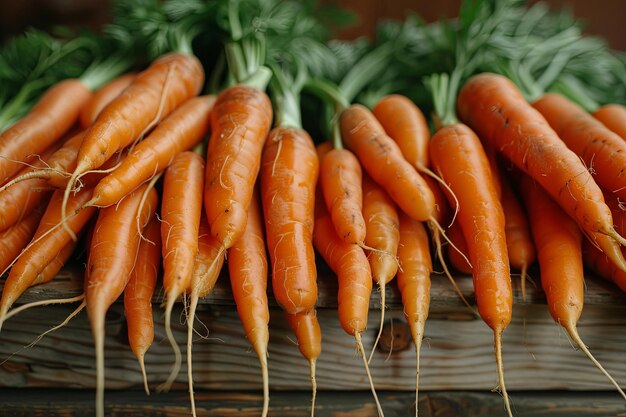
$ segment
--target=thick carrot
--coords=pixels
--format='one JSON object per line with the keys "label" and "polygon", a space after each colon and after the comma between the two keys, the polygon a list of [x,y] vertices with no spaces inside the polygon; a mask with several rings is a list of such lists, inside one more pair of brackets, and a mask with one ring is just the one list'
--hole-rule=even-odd
{"label": "thick carrot", "polygon": [[611,382],[626,400],[626,395],[613,378],[592,355],[578,334],[577,323],[582,313],[584,301],[584,278],[583,259],[581,247],[582,235],[578,225],[564,213],[562,209],[537,185],[528,176],[524,176],[521,181],[521,189],[528,212],[534,240],[537,247],[538,258],[540,269],[542,287],[546,295],[547,305],[551,315],[556,322],[563,326],[577,346],[581,349],[592,362]]}
{"label": "thick carrot", "polygon": [[604,189],[608,190],[623,200],[626,200],[626,141],[607,127],[576,103],[557,93],[547,93],[533,103],[533,107],[539,111],[569,148],[577,154],[584,162],[591,172],[595,182]]}
{"label": "thick carrot", "polygon": [[362,181],[363,197],[363,216],[365,220],[366,230],[365,244],[367,248],[366,251],[374,280],[378,285],[381,296],[381,310],[378,333],[372,348],[369,359],[371,360],[383,330],[386,301],[386,286],[395,276],[398,270],[398,262],[396,257],[399,243],[399,218],[397,209],[395,204],[385,191],[365,174]]}
{"label": "thick carrot", "polygon": [[33,109],[27,115],[12,126],[0,134],[0,184],[5,182],[22,168],[21,161],[25,161],[31,156],[40,154],[63,136],[75,123],[81,109],[90,99],[92,95],[87,86],[78,79],[68,79],[58,83],[45,92]]}
{"label": "thick carrot", "polygon": [[324,200],[329,211],[336,231],[339,236],[349,243],[364,245],[366,234],[366,227],[362,212],[363,197],[362,192],[362,171],[360,163],[354,154],[350,150],[337,148],[326,151],[320,162],[320,172],[319,179]]}
{"label": "thick carrot", "polygon": [[314,223],[315,187],[318,178],[319,162],[315,147],[311,138],[304,130],[292,128],[274,128],[270,134],[264,147],[260,174],[261,194],[266,230],[266,240],[272,268],[272,283],[274,296],[283,309],[290,314],[305,312],[314,308],[317,300],[317,275],[312,237]]}
{"label": "thick carrot", "polygon": [[171,164],[176,155],[191,148],[203,139],[209,128],[209,115],[215,100],[214,96],[203,96],[190,98],[167,117],[152,131],[148,137],[134,147],[125,160],[112,172],[100,180],[94,191],[94,198],[89,204],[100,206],[108,206],[116,203],[128,193],[157,174],[161,172]]}
{"label": "thick carrot", "polygon": [[459,201],[457,220],[460,224],[468,247],[468,253],[472,269],[474,288],[480,316],[494,332],[494,345],[497,364],[500,388],[503,394],[507,413],[511,415],[510,405],[504,382],[504,376],[501,351],[502,345],[502,333],[511,321],[513,300],[505,233],[504,213],[496,191],[490,166],[479,139],[471,129],[462,124],[455,123],[442,127],[431,139],[429,148],[433,169],[447,182]]}
{"label": "thick carrot", "polygon": [[592,113],[592,115],[608,128],[617,134],[623,139],[626,140],[626,106],[619,104],[608,104],[601,106]]}
{"label": "thick carrot", "polygon": [[467,246],[463,232],[459,222],[454,222],[447,228],[447,235],[450,241],[453,243],[454,247],[448,246],[446,253],[448,259],[450,263],[455,270],[464,274],[472,274],[472,268],[468,261],[466,253],[468,253]]}
{"label": "thick carrot", "polygon": [[160,224],[157,217],[153,215],[142,233],[144,237],[139,244],[136,262],[124,291],[124,308],[128,329],[128,340],[131,348],[138,360],[143,377],[145,390],[148,395],[149,390],[144,360],[145,354],[154,340],[154,327],[152,305],[151,300],[153,296],[160,269],[161,259],[161,243]]}
{"label": "thick carrot", "polygon": [[346,146],[356,154],[364,169],[372,178],[376,182],[384,188],[399,207],[413,218],[420,221],[429,220],[433,215],[435,202],[432,193],[424,180],[420,175],[403,156],[398,146],[386,133],[371,111],[361,105],[355,104],[342,112],[340,119],[342,137]]}
{"label": "thick carrot", "polygon": [[99,210],[98,217],[91,242],[87,264],[84,288],[86,307],[93,334],[95,345],[97,380],[96,385],[96,417],[104,417],[104,352],[105,316],[108,309],[123,292],[129,279],[137,257],[141,231],[155,210],[158,202],[157,193],[153,188],[149,190],[148,198],[143,204],[143,198],[148,186],[142,186],[117,205]]}
{"label": "thick carrot", "polygon": [[[0,325],[10,307],[25,290],[30,287],[40,273],[71,240],[71,236],[67,232],[60,224],[62,216],[61,209],[64,193],[60,190],[54,193],[42,217],[32,240],[20,254],[13,264],[10,272],[5,282],[0,303]],[[95,213],[95,208],[82,211],[72,216],[67,218],[67,225],[76,235]],[[72,210],[77,209],[90,198],[92,189],[84,189],[71,197],[67,206]]]}
{"label": "thick carrot", "polygon": [[414,415],[418,416],[419,360],[425,325],[429,312],[430,298],[430,287],[431,283],[430,276],[433,270],[428,236],[423,224],[409,217],[401,212],[399,216],[400,239],[398,249],[398,258],[400,266],[397,276],[398,287],[401,293],[405,316],[407,320],[416,349],[416,411]]}
{"label": "thick carrot", "polygon": [[326,208],[324,202],[317,199],[315,214],[315,225],[313,239],[315,247],[325,261],[337,276],[338,284],[338,311],[339,321],[345,332],[354,337],[357,344],[357,349],[363,360],[365,368],[373,395],[379,410],[380,406],[372,379],[361,338],[362,333],[366,330],[369,310],[369,303],[372,287],[372,276],[370,264],[364,251],[360,246],[349,243],[342,239],[336,232],[331,217]]}
{"label": "thick carrot", "polygon": [[175,362],[165,387],[169,387],[176,377],[181,367],[182,357],[171,329],[171,316],[173,307],[178,298],[191,286],[195,260],[198,249],[198,241],[200,221],[202,210],[202,193],[204,185],[204,159],[199,155],[190,151],[185,151],[177,155],[171,164],[165,172],[161,210],[161,227],[163,270],[163,286],[166,294],[165,307],[165,328],[168,339],[175,354]]}
{"label": "thick carrot", "polygon": [[316,309],[305,312],[293,314],[286,313],[285,315],[289,324],[297,339],[298,343],[298,347],[303,357],[309,361],[310,369],[310,375],[312,387],[312,394],[311,417],[315,416],[314,415],[316,398],[317,394],[316,369],[316,362],[321,352],[321,330],[317,318]]}
{"label": "thick carrot", "polygon": [[[189,307],[187,315],[187,362],[188,382],[192,416],[196,416],[195,400],[193,388],[192,345],[194,331],[193,327],[195,319],[195,315],[199,298],[207,296],[212,290],[220,274],[225,258],[225,253],[221,242],[212,235],[208,221],[205,215],[202,215],[200,223],[200,228],[198,246],[191,283],[188,291],[190,295],[189,300]],[[163,385],[168,388],[174,380],[171,378]]]}
{"label": "thick carrot", "polygon": [[57,276],[66,263],[73,254],[78,244],[76,241],[70,241],[62,248],[50,263],[43,268],[36,277],[31,286],[47,283]]}
{"label": "thick carrot", "polygon": [[269,98],[264,92],[253,87],[242,85],[236,85],[223,91],[218,97],[211,115],[211,131],[206,161],[206,182],[204,194],[205,209],[213,234],[223,245],[226,250],[233,245],[243,233],[247,223],[246,218],[254,187],[260,166],[263,146],[271,126],[273,113]]}
{"label": "thick carrot", "polygon": [[0,233],[0,271],[6,270],[13,261],[31,240],[44,213],[44,207],[32,209],[32,211],[21,220]]}
{"label": "thick carrot", "polygon": [[[514,84],[505,77],[491,73],[483,73],[470,78],[460,91],[457,102],[458,115],[477,132],[483,140],[491,142],[493,146],[523,171],[544,187],[548,192],[570,216],[574,218],[586,234],[599,233],[608,236],[599,243],[606,253],[617,254],[615,247],[626,242],[614,229],[610,211],[605,203],[600,189],[587,169],[574,152],[568,149],[541,114],[528,103]],[[618,258],[614,261],[626,271],[626,260]]]}
{"label": "thick carrot", "polygon": [[247,224],[243,236],[227,251],[229,276],[234,299],[239,317],[242,323],[246,337],[257,355],[261,367],[264,398],[262,416],[267,416],[269,404],[269,383],[267,359],[269,336],[269,313],[267,291],[268,266],[263,225],[263,220],[258,193],[255,192],[249,208]]}
{"label": "thick carrot", "polygon": [[122,75],[112,80],[94,92],[91,98],[80,111],[79,118],[82,129],[86,129],[92,124],[103,109],[121,93],[124,89],[130,85],[135,78],[137,74],[130,72]]}

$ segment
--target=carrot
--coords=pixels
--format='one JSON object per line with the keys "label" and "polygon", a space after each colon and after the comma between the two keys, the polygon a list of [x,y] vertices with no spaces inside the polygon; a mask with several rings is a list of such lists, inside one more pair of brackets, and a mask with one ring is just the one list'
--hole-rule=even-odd
{"label": "carrot", "polygon": [[181,354],[171,329],[171,316],[174,303],[187,289],[191,285],[195,259],[198,251],[198,239],[202,206],[202,195],[204,175],[204,159],[199,155],[190,151],[186,151],[177,155],[164,174],[163,193],[161,211],[161,229],[163,268],[163,286],[166,294],[165,307],[165,328],[168,339],[175,354],[175,361],[169,377],[164,386],[168,390],[180,370],[182,359]]}
{"label": "carrot", "polygon": [[310,375],[312,386],[312,394],[311,417],[314,416],[316,396],[317,395],[316,370],[316,362],[321,352],[321,331],[315,309],[305,312],[293,314],[285,313],[289,325],[296,336],[298,343],[298,347],[303,357],[309,361],[310,369]]}
{"label": "carrot", "polygon": [[538,186],[537,187],[528,176],[524,176],[521,181],[521,189],[528,212],[539,260],[542,287],[546,295],[547,305],[551,315],[555,321],[565,328],[570,337],[592,362],[609,380],[626,400],[626,395],[613,378],[592,355],[578,334],[577,323],[582,313],[584,301],[584,279],[583,258],[581,248],[582,236],[578,225],[564,213],[562,209]]}
{"label": "carrot", "polygon": [[145,354],[154,340],[154,328],[152,306],[151,301],[160,269],[161,257],[161,247],[160,224],[156,216],[152,216],[142,233],[145,237],[139,244],[136,262],[124,291],[124,308],[128,329],[128,340],[131,348],[138,360],[143,377],[145,390],[148,395],[149,390],[144,360]]}
{"label": "carrot", "polygon": [[395,276],[398,270],[398,262],[396,257],[399,243],[399,220],[397,208],[394,202],[382,188],[371,180],[368,175],[364,175],[362,184],[363,194],[363,214],[366,224],[366,236],[365,241],[366,247],[375,249],[366,251],[374,280],[378,285],[381,296],[381,310],[379,330],[369,357],[370,362],[383,330],[385,308],[386,306],[385,300],[386,286]]}
{"label": "carrot", "polygon": [[603,188],[610,191],[620,198],[626,201],[626,142],[618,135],[605,126],[579,105],[559,94],[553,93],[547,93],[533,103],[533,107],[541,113],[566,145],[582,159],[591,172],[595,182]]}
{"label": "carrot", "polygon": [[292,128],[274,128],[264,145],[260,175],[261,194],[265,223],[267,244],[272,270],[272,284],[274,296],[283,309],[290,314],[302,313],[313,309],[317,300],[317,276],[312,238],[314,218],[315,186],[318,178],[319,162],[315,147],[311,138],[304,130]]}
{"label": "carrot", "polygon": [[504,381],[501,347],[502,333],[510,322],[512,315],[512,294],[508,255],[506,246],[504,214],[494,184],[490,166],[479,139],[473,131],[463,124],[453,123],[443,127],[434,134],[429,145],[430,156],[435,171],[447,182],[459,201],[459,209],[457,217],[463,231],[472,268],[473,283],[480,316],[494,332],[494,346],[498,371],[499,381],[508,414],[512,415]]}
{"label": "carrot", "polygon": [[269,404],[269,383],[267,359],[269,336],[269,314],[267,290],[268,266],[263,225],[263,220],[258,193],[255,191],[249,208],[247,225],[243,235],[228,251],[228,267],[231,286],[238,314],[241,321],[247,338],[257,355],[261,367],[264,398],[262,416],[267,416]]}
{"label": "carrot", "polygon": [[620,104],[606,104],[596,109],[592,114],[593,116],[608,128],[617,134],[623,139],[626,140],[626,107]]}
{"label": "carrot", "polygon": [[44,213],[44,208],[34,209],[21,220],[0,233],[0,271],[6,270],[13,261],[31,240]]}
{"label": "carrot", "polygon": [[205,210],[214,236],[228,249],[242,236],[247,223],[246,218],[254,187],[260,166],[263,146],[271,126],[273,113],[269,98],[264,92],[256,88],[244,85],[236,85],[226,89],[218,96],[211,114],[211,135],[207,152],[204,200]]}
{"label": "carrot", "polygon": [[529,227],[527,215],[507,178],[501,177],[499,182],[501,185],[501,194],[500,199],[505,215],[505,234],[509,259],[511,267],[520,271],[522,300],[526,301],[526,285],[528,267],[532,265],[536,259],[536,253]]}
{"label": "carrot", "polygon": [[124,89],[130,85],[135,78],[137,74],[132,72],[130,73],[126,73],[112,80],[94,92],[90,100],[81,108],[79,116],[80,124],[83,129],[87,129],[92,124],[103,109],[121,93]]}
{"label": "carrot", "polygon": [[[14,261],[9,274],[5,282],[0,303],[0,326],[8,310],[24,291],[30,287],[42,271],[72,239],[65,229],[60,226],[62,216],[61,209],[64,193],[60,190],[54,193],[40,221],[32,240]],[[95,209],[87,209],[67,218],[67,226],[76,234],[83,228],[95,213]],[[90,198],[92,189],[84,189],[69,199],[69,209],[75,209],[79,207]]]}
{"label": "carrot", "polygon": [[65,265],[74,252],[79,242],[71,241],[66,244],[50,262],[41,270],[32,283],[31,286],[47,283],[57,276],[57,275]]}
{"label": "carrot", "polygon": [[352,152],[346,149],[336,148],[326,151],[320,161],[320,167],[319,180],[321,184],[322,195],[329,211],[337,234],[347,242],[363,246],[366,235],[366,226],[362,211],[363,198],[362,191],[362,171],[360,162]]}
{"label": "carrot", "polygon": [[78,79],[67,79],[56,84],[46,91],[29,113],[9,128],[0,134],[0,184],[5,182],[22,168],[21,162],[32,156],[40,154],[63,136],[74,124],[78,118],[80,110],[90,99],[92,94],[86,85]]}
{"label": "carrot", "polygon": [[[597,233],[607,236],[598,242],[604,252],[613,255],[619,253],[618,246],[626,242],[614,229],[610,211],[604,202],[602,192],[576,154],[567,147],[537,110],[527,103],[524,97],[513,83],[505,77],[490,73],[483,73],[470,78],[460,91],[457,102],[457,107],[460,117],[473,128],[482,139],[490,142],[513,163],[543,186],[548,192],[570,216],[574,218],[587,235]],[[622,269],[626,270],[626,261],[618,255],[614,260]]]}
{"label": "carrot", "polygon": [[459,222],[455,222],[449,226],[447,230],[447,236],[457,249],[449,245],[447,252],[447,257],[454,269],[461,273],[468,274],[472,274],[472,267],[469,263],[466,256],[460,255],[468,253],[467,247],[461,226],[460,226]]}
{"label": "carrot", "polygon": [[116,203],[128,193],[168,167],[176,156],[182,152],[190,149],[204,138],[209,128],[209,115],[215,100],[214,96],[204,96],[200,97],[193,97],[182,104],[160,123],[148,137],[141,142],[130,152],[128,156],[113,172],[101,179],[95,188],[93,200],[88,205],[103,206],[108,206]]}
{"label": "carrot", "polygon": [[199,299],[208,295],[212,290],[218,278],[225,259],[225,253],[222,245],[211,233],[210,227],[205,215],[202,215],[200,223],[198,249],[195,260],[194,268],[190,286],[188,290],[190,297],[187,318],[188,333],[187,334],[187,360],[188,380],[191,408],[192,406],[192,416],[196,415],[195,403],[193,387],[192,362],[192,338],[194,330],[193,326],[195,319],[195,314]]}
{"label": "carrot", "polygon": [[325,261],[336,275],[338,282],[338,311],[339,321],[344,331],[355,338],[357,349],[363,360],[370,386],[380,414],[382,413],[370,372],[361,337],[362,333],[366,330],[372,286],[372,276],[371,267],[363,248],[345,241],[336,233],[331,217],[325,206],[324,202],[317,199],[315,214],[315,225],[313,239],[315,247]]}
{"label": "carrot", "polygon": [[425,325],[429,312],[430,298],[430,276],[433,270],[430,253],[428,236],[422,223],[418,222],[401,212],[399,216],[399,227],[400,239],[398,249],[398,259],[400,265],[397,276],[398,287],[401,293],[405,316],[407,320],[416,349],[416,411],[414,415],[418,416],[419,360]]}
{"label": "carrot", "polygon": [[157,207],[157,192],[150,188],[146,203],[141,206],[144,192],[147,192],[147,185],[139,188],[116,206],[105,208],[99,211],[92,239],[87,262],[84,288],[86,307],[93,334],[95,345],[97,380],[96,385],[96,416],[104,417],[104,353],[105,315],[111,304],[123,293],[136,261],[140,239],[140,232]]}
{"label": "carrot", "polygon": [[341,131],[346,147],[354,151],[366,172],[371,176],[373,180],[385,189],[400,208],[416,220],[425,221],[432,218],[434,209],[434,198],[426,183],[413,167],[404,158],[398,146],[387,134],[371,112],[363,106],[355,104],[343,111],[340,117]]}

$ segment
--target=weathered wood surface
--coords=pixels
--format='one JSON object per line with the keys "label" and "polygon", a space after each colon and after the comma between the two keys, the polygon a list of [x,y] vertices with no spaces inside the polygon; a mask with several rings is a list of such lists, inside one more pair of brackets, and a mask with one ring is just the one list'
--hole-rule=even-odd
{"label": "weathered wood surface", "polygon": [[[519,392],[512,396],[515,417],[626,417],[623,401],[612,393],[597,393],[589,398],[576,393],[558,392],[549,393]],[[0,391],[0,407],[3,415],[15,417],[39,417],[50,416],[81,417],[94,416],[93,393],[61,390],[23,390],[11,389]],[[469,392],[429,392],[420,395],[419,406],[421,417],[491,417],[504,415],[500,397],[489,393]],[[106,397],[106,414],[113,416],[174,417],[189,416],[189,410],[186,406],[187,397],[185,393],[172,393],[147,396],[139,391],[110,392]],[[196,404],[198,415],[209,417],[258,417],[260,413],[261,396],[254,392],[222,392],[218,393],[202,391],[196,393]],[[366,392],[353,392],[339,393],[326,391],[319,393],[315,416],[320,417],[378,417],[377,412],[370,394]],[[294,417],[309,417],[309,395],[304,392],[283,392],[271,394],[269,416]],[[413,415],[414,395],[406,392],[381,392],[379,396],[386,417],[404,417]]]}

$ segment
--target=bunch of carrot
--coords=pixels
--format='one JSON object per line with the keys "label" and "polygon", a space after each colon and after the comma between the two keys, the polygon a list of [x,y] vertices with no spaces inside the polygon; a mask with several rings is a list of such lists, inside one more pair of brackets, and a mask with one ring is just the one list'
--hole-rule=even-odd
{"label": "bunch of carrot", "polygon": [[[483,69],[497,70],[473,55],[501,33],[494,16],[506,15],[506,7],[487,17],[480,14],[457,31],[462,47],[474,25],[479,25],[486,43],[467,47],[469,58],[461,58],[443,75],[424,73],[433,109],[420,108],[397,85],[374,99],[370,108],[353,101],[369,89],[385,92],[383,70],[394,62],[392,43],[402,49],[407,32],[364,52],[335,86],[317,63],[296,50],[299,42],[307,42],[318,55],[338,59],[315,31],[297,29],[297,22],[315,18],[295,2],[231,2],[223,59],[228,62],[227,84],[211,95],[202,89],[222,76],[217,67],[207,68],[193,50],[183,7],[168,1],[160,16],[170,44],[144,68],[131,73],[128,66],[107,64],[76,79],[65,79],[50,87],[27,114],[0,133],[0,267],[6,275],[0,301],[0,324],[29,305],[11,309],[29,287],[51,281],[79,246],[88,248],[83,296],[48,303],[81,301],[92,326],[96,352],[97,382],[96,415],[104,415],[105,313],[123,293],[131,348],[139,360],[147,393],[149,386],[143,359],[154,337],[152,300],[161,276],[164,293],[165,330],[174,352],[172,372],[158,389],[168,390],[177,379],[183,356],[172,331],[171,318],[175,303],[182,299],[188,315],[187,367],[191,409],[195,416],[191,354],[195,312],[200,299],[211,292],[226,263],[237,311],[261,366],[264,393],[263,416],[268,413],[269,389],[267,357],[269,336],[268,282],[298,340],[300,351],[309,362],[315,400],[315,364],[321,352],[321,330],[316,316],[317,286],[315,250],[338,276],[338,317],[343,328],[356,342],[379,412],[382,416],[362,339],[367,323],[373,281],[380,287],[382,330],[386,288],[396,278],[416,349],[416,416],[418,412],[419,354],[429,310],[433,249],[446,271],[448,263],[473,277],[477,312],[493,332],[499,382],[508,414],[512,415],[505,386],[502,358],[503,334],[512,317],[511,269],[521,271],[523,286],[529,268],[537,262],[551,315],[626,398],[620,387],[588,351],[575,328],[583,308],[583,263],[626,289],[625,237],[620,203],[626,196],[624,107],[618,104],[583,108],[564,95],[548,92],[531,101],[511,79]],[[303,89],[325,102],[331,143],[314,138],[302,126],[300,103]],[[287,19],[261,35],[247,27],[273,17]],[[145,32],[156,44],[164,39],[147,24]],[[219,15],[209,1],[199,16]],[[443,256],[442,239],[449,242],[448,256]],[[142,16],[141,8],[124,17]],[[425,114],[432,117],[434,133]],[[328,64],[337,73],[337,62]]]}

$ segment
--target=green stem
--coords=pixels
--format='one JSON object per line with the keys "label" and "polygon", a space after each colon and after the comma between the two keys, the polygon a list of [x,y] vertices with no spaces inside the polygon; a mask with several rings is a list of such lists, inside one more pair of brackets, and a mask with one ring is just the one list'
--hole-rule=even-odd
{"label": "green stem", "polygon": [[549,90],[563,95],[579,105],[589,112],[593,112],[599,108],[600,104],[591,98],[584,90],[583,86],[578,85],[576,78],[566,78],[562,77],[555,82],[550,88]]}
{"label": "green stem", "polygon": [[95,63],[88,68],[87,69],[80,78],[83,84],[92,91],[96,90],[112,80],[126,71],[130,68],[131,64],[130,60],[120,56],[115,56],[104,61]]}
{"label": "green stem", "polygon": [[390,59],[394,52],[393,46],[389,43],[383,43],[360,59],[343,78],[339,85],[339,89],[347,102],[351,103],[359,93],[372,81],[381,75],[381,73],[390,65]]}
{"label": "green stem", "polygon": [[276,122],[276,127],[288,127],[302,129],[301,111],[298,99],[300,92],[299,87],[288,81],[287,77],[277,65],[272,65],[273,81],[270,86],[274,95],[274,99],[276,110],[275,114]]}
{"label": "green stem", "polygon": [[335,84],[319,79],[309,80],[303,84],[303,89],[310,91],[324,102],[326,115],[326,126],[328,133],[331,137],[334,147],[341,150],[343,147],[339,123],[339,117],[343,111],[349,107],[350,103],[344,96]]}
{"label": "green stem", "polygon": [[49,83],[44,79],[38,79],[40,80],[33,81],[25,85],[20,89],[19,93],[10,100],[8,105],[4,106],[0,114],[0,132],[4,131],[8,127],[13,124],[15,120],[28,111],[31,106],[30,103],[33,92],[38,91]]}
{"label": "green stem", "polygon": [[206,92],[208,94],[218,94],[222,88],[220,79],[223,76],[226,69],[226,58],[225,53],[221,53],[218,58],[212,70],[207,83]]}

